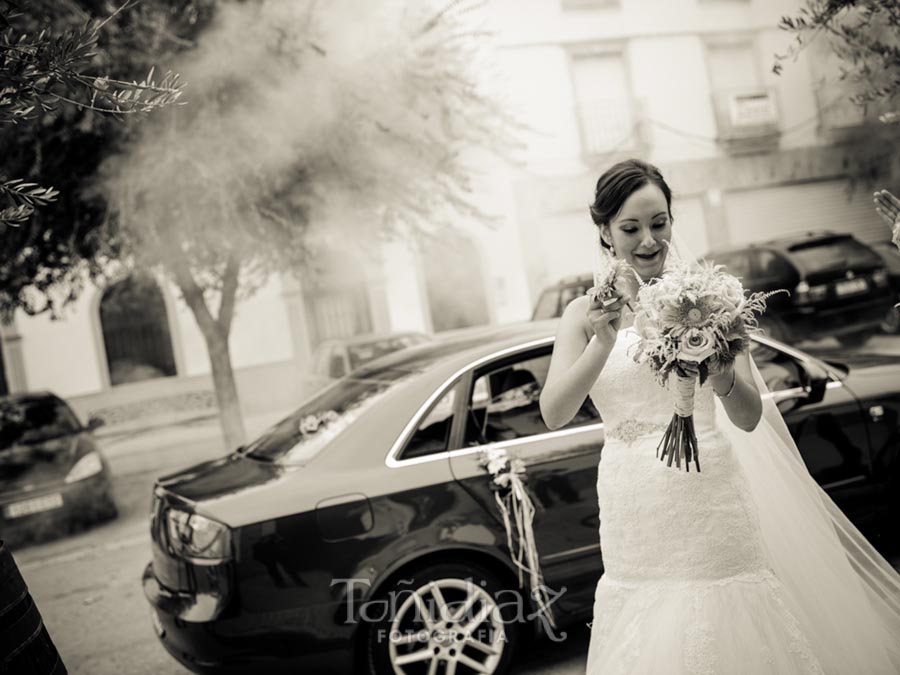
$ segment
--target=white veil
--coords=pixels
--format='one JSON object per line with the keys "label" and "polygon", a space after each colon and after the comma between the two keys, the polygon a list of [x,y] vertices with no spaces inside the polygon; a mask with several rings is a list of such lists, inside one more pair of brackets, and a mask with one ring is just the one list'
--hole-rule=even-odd
{"label": "white veil", "polygon": [[[900,673],[900,576],[872,546],[812,478],[787,427],[759,371],[751,357],[753,376],[763,398],[763,415],[755,430],[747,433],[731,423],[720,400],[716,400],[716,422],[732,443],[751,493],[769,564],[784,588],[783,597],[814,652],[836,675],[855,673],[878,674]],[[669,250],[684,261],[697,259],[681,239],[675,236]],[[602,272],[604,261],[599,245],[595,273]]]}

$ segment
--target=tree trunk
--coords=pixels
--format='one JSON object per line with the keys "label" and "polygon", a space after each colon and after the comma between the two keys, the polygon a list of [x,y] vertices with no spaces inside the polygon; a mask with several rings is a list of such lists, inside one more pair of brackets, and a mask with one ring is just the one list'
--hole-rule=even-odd
{"label": "tree trunk", "polygon": [[233,451],[245,443],[246,436],[240,404],[230,358],[228,343],[228,337],[214,333],[210,336],[204,334],[209,355],[219,414],[219,419],[227,451]]}
{"label": "tree trunk", "polygon": [[244,444],[246,437],[234,375],[230,359],[229,346],[230,329],[234,311],[240,266],[239,262],[230,256],[223,272],[221,297],[218,316],[214,317],[207,304],[203,292],[183,258],[176,252],[170,257],[170,267],[186,303],[190,307],[205,340],[210,361],[221,427],[227,451],[232,451]]}

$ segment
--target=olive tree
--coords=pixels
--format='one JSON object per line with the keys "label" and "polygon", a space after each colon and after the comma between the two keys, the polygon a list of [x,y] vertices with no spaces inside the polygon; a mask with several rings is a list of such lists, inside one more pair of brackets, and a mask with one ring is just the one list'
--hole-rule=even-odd
{"label": "olive tree", "polygon": [[244,431],[229,350],[231,330],[238,305],[276,271],[294,272],[307,266],[318,242],[329,240],[343,246],[426,230],[440,212],[481,214],[471,191],[471,165],[466,155],[474,150],[505,153],[515,142],[514,126],[495,99],[486,76],[487,39],[472,21],[476,8],[461,2],[374,0],[362,3],[352,0],[263,2],[221,4],[215,21],[190,57],[171,64],[190,84],[190,105],[174,107],[150,125],[142,125],[137,139],[105,163],[100,188],[111,202],[108,239],[119,242],[129,264],[161,271],[180,290],[206,341],[225,441],[232,448],[244,442]]}

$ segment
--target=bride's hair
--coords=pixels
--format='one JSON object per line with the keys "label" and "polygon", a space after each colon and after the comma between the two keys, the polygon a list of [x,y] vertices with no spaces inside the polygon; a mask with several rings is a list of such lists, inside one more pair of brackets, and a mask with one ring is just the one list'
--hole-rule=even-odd
{"label": "bride's hair", "polygon": [[[672,192],[658,168],[652,164],[636,159],[628,159],[615,164],[601,175],[597,183],[594,202],[589,206],[592,219],[597,227],[607,224],[620,212],[624,203],[634,192],[651,183],[657,186],[662,192],[666,199],[670,220],[673,220],[671,210]],[[601,237],[601,244],[608,249],[608,244]]]}

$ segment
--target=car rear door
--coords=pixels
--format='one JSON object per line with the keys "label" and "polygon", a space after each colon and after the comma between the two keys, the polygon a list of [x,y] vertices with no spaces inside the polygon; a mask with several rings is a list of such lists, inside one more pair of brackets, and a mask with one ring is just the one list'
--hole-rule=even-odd
{"label": "car rear door", "polygon": [[467,391],[465,428],[457,450],[451,453],[451,469],[455,478],[474,498],[499,519],[500,515],[491,486],[492,480],[481,462],[487,449],[501,449],[525,465],[527,488],[535,507],[533,526],[545,584],[551,589],[558,607],[569,612],[590,608],[596,582],[602,572],[598,529],[597,470],[604,438],[602,424],[593,405],[586,401],[576,417],[563,429],[550,431],[544,423],[539,410],[539,396],[549,368],[551,349],[549,345],[488,364],[470,374]]}

